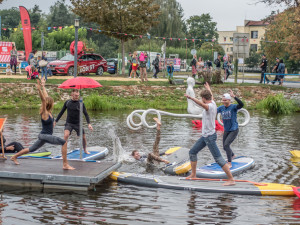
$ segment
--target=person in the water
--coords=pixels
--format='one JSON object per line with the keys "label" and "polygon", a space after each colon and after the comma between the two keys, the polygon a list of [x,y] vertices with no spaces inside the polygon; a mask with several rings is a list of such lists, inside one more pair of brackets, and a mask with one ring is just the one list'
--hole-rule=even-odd
{"label": "person in the water", "polygon": [[34,152],[35,151],[41,147],[46,143],[48,143],[56,145],[61,145],[62,147],[63,169],[67,170],[71,170],[75,169],[68,164],[67,159],[67,145],[65,140],[61,138],[54,136],[53,135],[53,123],[54,119],[52,113],[52,111],[54,103],[53,98],[49,97],[47,92],[45,88],[45,79],[41,79],[43,80],[41,82],[38,78],[37,83],[37,87],[42,103],[40,109],[41,120],[42,126],[42,130],[39,135],[37,140],[31,147],[27,148],[24,149],[19,152],[11,157],[11,159],[14,163],[18,165],[17,157],[30,152]]}
{"label": "person in the water", "polygon": [[158,118],[153,118],[155,121],[157,125],[156,130],[157,128],[156,138],[155,142],[153,146],[153,152],[152,152],[147,155],[141,155],[138,150],[133,150],[131,154],[132,157],[136,160],[142,162],[152,163],[155,161],[159,162],[163,162],[167,164],[170,162],[160,157],[164,153],[160,154],[159,151],[159,146],[161,130],[160,131],[161,125],[161,123]]}

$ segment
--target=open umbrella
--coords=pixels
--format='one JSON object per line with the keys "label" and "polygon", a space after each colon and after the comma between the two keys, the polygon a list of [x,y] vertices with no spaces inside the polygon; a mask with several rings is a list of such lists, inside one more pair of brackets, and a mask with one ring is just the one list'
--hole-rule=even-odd
{"label": "open umbrella", "polygon": [[102,85],[96,81],[90,78],[86,77],[77,77],[75,78],[74,78],[67,80],[61,84],[58,88],[69,89],[79,89],[80,91],[80,159],[82,159],[82,148],[83,124],[83,120],[82,116],[83,112],[83,102],[81,94],[81,89],[88,88],[93,88],[102,87]]}

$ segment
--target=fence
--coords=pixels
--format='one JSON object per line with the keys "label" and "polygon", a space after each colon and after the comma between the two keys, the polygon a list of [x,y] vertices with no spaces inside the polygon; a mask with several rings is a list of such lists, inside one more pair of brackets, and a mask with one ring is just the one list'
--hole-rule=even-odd
{"label": "fence", "polygon": [[287,75],[288,76],[298,76],[300,78],[300,74],[287,74],[271,73],[264,73],[264,83],[265,85],[266,75],[276,75],[274,76],[278,75],[278,76],[282,75],[284,76],[283,80],[284,78],[284,82],[293,83],[300,83],[300,80],[299,78],[299,81],[295,80],[287,80],[285,79]]}

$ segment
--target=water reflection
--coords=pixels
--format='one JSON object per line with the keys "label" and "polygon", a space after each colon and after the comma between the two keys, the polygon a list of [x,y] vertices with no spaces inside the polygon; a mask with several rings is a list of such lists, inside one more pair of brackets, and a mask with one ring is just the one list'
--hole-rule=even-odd
{"label": "water reflection", "polygon": [[[122,184],[107,180],[97,187],[96,192],[83,193],[53,192],[44,192],[25,190],[3,189],[2,198],[0,202],[0,215],[4,224],[76,224],[80,223],[89,224],[214,224],[299,224],[300,211],[298,197],[273,197],[243,196],[224,194],[202,193],[161,189],[155,189]],[[237,155],[244,155],[254,158],[256,165],[253,169],[236,178],[258,181],[286,183],[299,186],[299,163],[291,159],[289,150],[299,149],[300,137],[300,114],[271,118],[265,115],[256,114],[252,112],[252,117],[249,125],[241,129],[237,140],[233,143],[232,147]],[[144,129],[135,133],[126,127],[126,117],[131,112],[118,112],[89,112],[94,131],[90,132],[86,128],[88,145],[94,145],[107,146],[112,151],[112,141],[107,134],[112,128],[119,137],[125,151],[125,155],[129,156],[134,148],[146,154],[151,151],[155,136],[155,130]],[[8,118],[5,128],[5,135],[8,142],[15,140],[19,141],[27,147],[35,141],[40,130],[40,119],[35,110],[29,111],[0,111],[1,118],[4,114]],[[177,146],[191,147],[200,136],[200,131],[192,128],[191,119],[171,118],[163,116],[160,149],[163,150]],[[127,162],[122,166],[121,171],[146,173],[146,168],[135,163]],[[213,161],[209,152],[206,148],[199,156],[200,165]],[[65,114],[54,130],[56,136],[63,136]],[[69,150],[78,146],[79,139],[74,133],[70,138]],[[55,155],[60,154],[60,147],[49,145],[44,146]],[[217,145],[222,147],[222,134],[218,134]],[[149,172],[159,174],[163,173],[155,168]],[[111,151],[109,157],[113,157]],[[221,153],[225,156],[223,149]]]}

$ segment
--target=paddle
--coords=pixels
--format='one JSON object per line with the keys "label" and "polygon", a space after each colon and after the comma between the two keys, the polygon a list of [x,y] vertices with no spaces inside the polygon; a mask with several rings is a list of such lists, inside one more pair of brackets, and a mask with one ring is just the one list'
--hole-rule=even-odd
{"label": "paddle", "polygon": [[296,195],[300,198],[300,193],[298,189],[300,189],[300,187],[292,187],[293,190]]}
{"label": "paddle", "polygon": [[[204,180],[209,181],[228,181],[228,179],[217,179],[201,178],[180,178],[181,180],[185,179],[183,180],[202,180],[206,181]],[[267,184],[255,182],[246,180],[235,180],[235,182],[246,182],[259,186],[267,186]]]}

